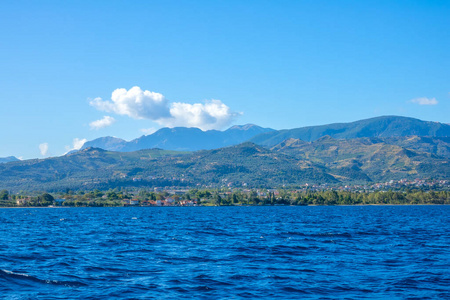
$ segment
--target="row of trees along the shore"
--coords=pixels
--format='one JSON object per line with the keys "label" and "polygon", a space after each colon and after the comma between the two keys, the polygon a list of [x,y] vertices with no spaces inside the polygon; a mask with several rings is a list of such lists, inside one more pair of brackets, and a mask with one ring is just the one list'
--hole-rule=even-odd
{"label": "row of trees along the shore", "polygon": [[206,205],[302,205],[359,205],[382,204],[450,204],[450,191],[429,192],[419,191],[397,192],[392,191],[364,192],[332,191],[301,192],[280,190],[276,192],[269,192],[264,195],[259,195],[255,190],[248,193],[238,192],[234,192],[223,197],[218,193],[211,193],[203,199],[202,203]]}
{"label": "row of trees along the shore", "polygon": [[[44,207],[56,204],[55,203],[55,198],[51,194],[47,193],[43,193],[39,195],[35,196],[19,195],[10,194],[7,190],[0,190],[0,206],[5,207],[25,206],[40,207]],[[20,205],[24,203],[26,205]]]}
{"label": "row of trees along the shore", "polygon": [[[137,205],[177,205],[186,201],[193,201],[197,205],[218,205],[222,206],[233,205],[360,205],[383,204],[450,204],[450,191],[425,191],[421,190],[357,192],[328,190],[324,191],[266,190],[243,190],[239,191],[219,190],[202,190],[192,189],[182,194],[171,194],[167,192],[156,192],[143,190],[132,192],[115,189],[106,191],[80,191],[76,192],[68,191],[64,193],[51,195],[47,193],[32,196],[26,195],[11,195],[5,190],[0,191],[0,206],[26,206],[30,207],[47,206],[121,206],[126,205],[127,200],[134,199]],[[166,202],[170,198],[170,203]]]}

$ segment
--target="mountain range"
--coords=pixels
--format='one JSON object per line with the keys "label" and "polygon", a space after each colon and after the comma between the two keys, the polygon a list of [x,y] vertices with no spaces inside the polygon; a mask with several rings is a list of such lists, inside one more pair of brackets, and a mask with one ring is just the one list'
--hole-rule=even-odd
{"label": "mountain range", "polygon": [[291,138],[298,139],[309,142],[314,141],[324,136],[328,136],[338,139],[350,139],[362,137],[390,137],[415,136],[450,137],[450,125],[436,122],[429,122],[407,117],[393,116],[383,116],[349,123],[338,123],[325,125],[304,127],[286,130],[275,130],[251,124],[239,126],[234,126],[224,131],[211,130],[203,131],[197,128],[163,128],[150,135],[143,136],[128,142],[122,139],[111,137],[102,137],[85,143],[81,149],[92,147],[100,148],[105,150],[125,152],[134,151],[145,149],[158,148],[169,150],[188,151],[207,150],[220,148],[238,144],[249,141],[262,146],[271,147]]}
{"label": "mountain range", "polygon": [[[335,124],[281,131],[277,131],[252,125],[236,126],[224,131],[203,131],[191,128],[162,129],[152,135],[129,142],[111,139],[97,139],[96,146],[116,147],[114,151],[91,147],[59,157],[11,162],[0,164],[0,189],[33,191],[39,190],[56,191],[68,189],[105,189],[117,187],[206,187],[267,187],[296,186],[307,183],[325,183],[334,185],[353,184],[363,184],[393,180],[423,178],[450,179],[450,125],[401,117],[382,117],[345,124]],[[214,149],[191,151],[179,151],[164,149],[145,149],[130,151],[146,144],[179,149],[199,149],[232,143],[245,139],[255,140],[264,145],[248,142]],[[426,136],[414,135],[415,132]]]}
{"label": "mountain range", "polygon": [[414,136],[450,137],[450,125],[437,122],[424,121],[413,118],[397,116],[382,116],[348,123],[337,123],[325,125],[304,127],[293,129],[268,132],[260,134],[250,139],[249,141],[264,146],[273,146],[286,140],[291,138],[298,139],[309,142],[314,141],[324,136],[329,136],[338,139],[350,139],[364,137],[391,137]]}
{"label": "mountain range", "polygon": [[[0,188],[14,191],[25,190],[31,191],[42,190],[48,191],[79,190],[106,189],[118,187],[139,187],[143,188],[164,187],[264,187],[297,186],[305,183],[338,185],[349,184],[365,184],[393,180],[423,178],[446,179],[450,178],[450,158],[390,144],[380,139],[362,138],[347,140],[337,140],[327,136],[312,142],[290,139],[268,149],[249,142],[219,149],[190,152],[184,152],[156,149],[150,149],[131,152],[115,152],[94,148],[89,148],[64,156],[51,158],[12,162],[0,165]],[[450,143],[446,143],[446,147],[450,147]]]}
{"label": "mountain range", "polygon": [[242,143],[259,134],[273,131],[273,129],[265,128],[251,124],[234,126],[224,131],[213,130],[203,131],[197,128],[186,128],[182,127],[170,128],[163,128],[150,135],[146,135],[128,142],[122,139],[111,137],[102,137],[85,143],[81,149],[85,149],[90,147],[94,147],[112,151],[127,152],[145,149],[158,148],[169,150],[186,151],[190,151],[214,149]]}

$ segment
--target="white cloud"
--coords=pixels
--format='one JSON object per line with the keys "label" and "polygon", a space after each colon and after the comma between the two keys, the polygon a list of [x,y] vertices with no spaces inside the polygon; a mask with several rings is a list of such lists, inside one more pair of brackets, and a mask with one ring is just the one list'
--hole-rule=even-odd
{"label": "white cloud", "polygon": [[422,98],[417,98],[410,100],[410,102],[415,103],[421,105],[436,105],[438,104],[438,100],[437,102],[436,98],[432,98],[420,97]]}
{"label": "white cloud", "polygon": [[84,139],[74,138],[72,144],[72,146],[65,146],[66,151],[65,155],[66,154],[71,151],[75,150],[79,150],[84,144],[85,142],[86,144],[87,139]]}
{"label": "white cloud", "polygon": [[116,121],[113,117],[109,116],[104,116],[102,119],[94,121],[89,124],[91,128],[92,129],[96,129],[96,130],[107,127],[111,125]]}
{"label": "white cloud", "polygon": [[153,128],[145,128],[141,129],[141,133],[142,132],[146,135],[150,135],[157,131],[157,129],[152,127]]}
{"label": "white cloud", "polygon": [[39,146],[40,152],[42,156],[46,156],[48,152],[49,147],[48,143],[41,143]]}
{"label": "white cloud", "polygon": [[203,104],[199,103],[193,104],[175,102],[171,106],[170,110],[171,118],[168,118],[157,120],[159,124],[170,127],[182,126],[187,127],[197,127],[203,130],[220,129],[229,125],[240,114],[232,112],[229,107],[219,100],[210,100],[212,101],[207,101]]}
{"label": "white cloud", "polygon": [[111,112],[121,115],[126,115],[135,119],[145,119],[157,122],[158,124],[169,127],[197,127],[203,130],[217,129],[221,129],[229,125],[240,113],[232,112],[230,108],[219,100],[213,100],[192,104],[177,102],[170,103],[162,94],[142,89],[136,86],[128,90],[122,88],[114,90],[111,97],[111,101],[105,101],[100,98],[96,98],[90,102],[90,105],[102,111]]}
{"label": "white cloud", "polygon": [[83,139],[75,138],[73,140],[73,145],[72,150],[77,150],[81,149],[82,146],[86,143],[87,139]]}
{"label": "white cloud", "polygon": [[146,119],[155,120],[164,117],[169,117],[170,115],[168,105],[168,100],[161,94],[153,92],[147,90],[143,91],[139,87],[135,86],[129,90],[122,88],[114,90],[111,97],[111,101],[104,101],[100,98],[96,98],[89,103],[100,111],[113,112],[120,115],[126,115],[135,119]]}

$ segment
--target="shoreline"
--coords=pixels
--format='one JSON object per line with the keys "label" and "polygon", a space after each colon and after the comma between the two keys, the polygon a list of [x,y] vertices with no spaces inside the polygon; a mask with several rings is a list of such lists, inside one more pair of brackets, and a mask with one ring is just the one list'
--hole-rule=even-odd
{"label": "shoreline", "polygon": [[352,207],[375,206],[446,206],[450,204],[353,204],[343,204],[341,205],[208,205],[186,206],[141,206],[137,205],[133,206],[74,206],[65,206],[43,207],[39,206],[27,207],[0,207],[0,209],[52,209],[75,208],[131,208],[129,207],[138,208],[148,208],[152,207],[159,208],[189,207]]}

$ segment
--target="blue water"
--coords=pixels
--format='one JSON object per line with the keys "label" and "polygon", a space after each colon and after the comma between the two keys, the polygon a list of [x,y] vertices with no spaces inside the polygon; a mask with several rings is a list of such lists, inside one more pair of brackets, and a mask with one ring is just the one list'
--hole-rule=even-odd
{"label": "blue water", "polygon": [[345,207],[176,207],[0,209],[0,294],[2,299],[107,299],[190,298],[197,299],[244,298],[290,299],[307,298],[422,298],[450,299],[450,206],[349,206]]}

